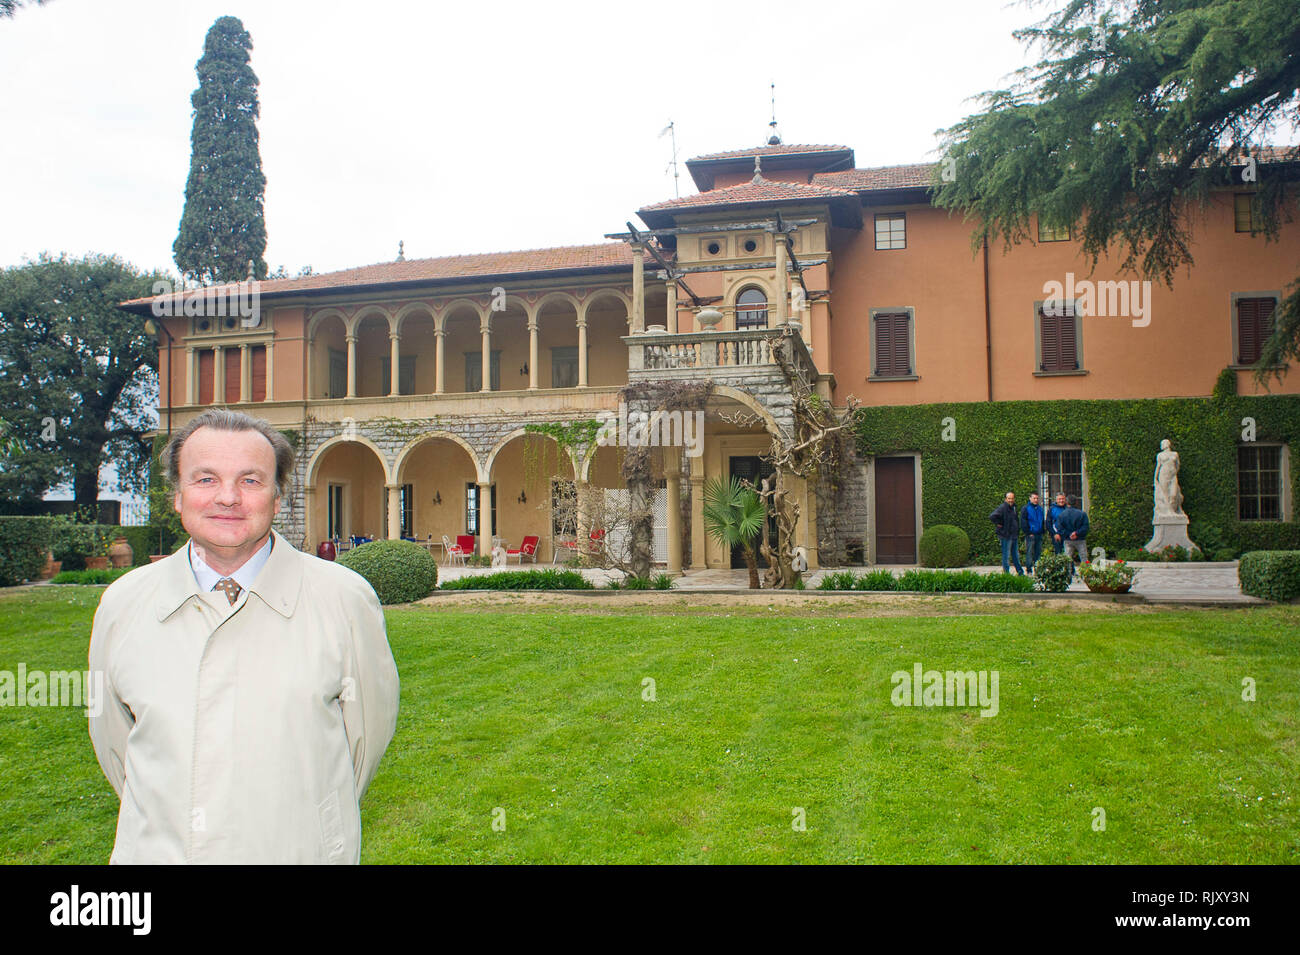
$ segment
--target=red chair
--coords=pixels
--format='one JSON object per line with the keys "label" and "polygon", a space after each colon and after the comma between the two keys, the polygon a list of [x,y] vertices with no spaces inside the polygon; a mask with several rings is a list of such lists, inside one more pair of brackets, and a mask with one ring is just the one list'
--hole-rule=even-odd
{"label": "red chair", "polygon": [[516,549],[506,549],[507,561],[512,557],[516,558],[521,565],[525,557],[536,564],[537,560],[537,550],[540,539],[538,536],[525,536],[520,548]]}
{"label": "red chair", "polygon": [[476,540],[475,535],[457,535],[457,545],[461,550],[464,555],[474,555],[476,552]]}

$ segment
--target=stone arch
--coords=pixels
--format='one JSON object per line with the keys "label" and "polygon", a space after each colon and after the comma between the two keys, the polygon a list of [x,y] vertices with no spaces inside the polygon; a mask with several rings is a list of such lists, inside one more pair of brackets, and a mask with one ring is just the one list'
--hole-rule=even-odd
{"label": "stone arch", "polygon": [[405,304],[393,314],[393,328],[400,334],[402,330],[402,323],[410,314],[421,314],[429,316],[435,323],[436,327],[439,310],[427,303],[418,301]]}
{"label": "stone arch", "polygon": [[424,433],[408,441],[397,453],[394,460],[393,473],[399,477],[402,473],[402,468],[411,452],[420,445],[427,441],[438,439],[448,440],[460,446],[468,455],[474,466],[477,480],[481,482],[487,482],[489,472],[485,470],[478,454],[472,446],[461,436],[445,430],[438,430]]}
{"label": "stone arch", "polygon": [[534,306],[532,315],[537,316],[553,300],[562,300],[567,303],[573,308],[575,315],[580,316],[583,312],[583,305],[575,296],[568,292],[558,290],[554,290],[543,295]]}
{"label": "stone arch", "polygon": [[336,307],[327,307],[314,312],[308,320],[306,334],[308,339],[313,338],[320,324],[326,319],[336,317],[342,322],[344,333],[348,335],[349,318],[342,310]]}
{"label": "stone arch", "polygon": [[436,329],[445,331],[445,323],[448,318],[463,309],[469,309],[475,312],[481,326],[486,309],[478,303],[468,298],[461,297],[453,300],[438,308],[435,313]]}
{"label": "stone arch", "polygon": [[388,458],[373,440],[361,434],[338,434],[324,441],[313,453],[307,465],[306,481],[308,486],[315,487],[321,462],[330,449],[344,443],[357,443],[372,449],[383,470],[386,484],[394,483],[393,474]]}
{"label": "stone arch", "polygon": [[765,430],[771,435],[776,436],[784,433],[773,414],[767,409],[752,395],[744,391],[725,385],[715,383],[710,397],[724,397],[733,400],[742,405],[759,416],[764,423]]}
{"label": "stone arch", "polygon": [[355,336],[362,322],[366,319],[376,315],[383,318],[388,324],[390,334],[395,328],[392,312],[383,306],[375,305],[367,305],[358,309],[351,318],[348,325],[348,334]]}
{"label": "stone arch", "polygon": [[[514,440],[522,436],[531,435],[554,442],[558,445],[554,438],[548,435],[536,432],[529,432],[524,427],[513,430],[502,437],[493,448],[483,464],[483,473],[490,479],[495,462],[499,454]],[[579,473],[579,464],[573,455],[571,450],[566,450],[566,456],[575,475]]]}

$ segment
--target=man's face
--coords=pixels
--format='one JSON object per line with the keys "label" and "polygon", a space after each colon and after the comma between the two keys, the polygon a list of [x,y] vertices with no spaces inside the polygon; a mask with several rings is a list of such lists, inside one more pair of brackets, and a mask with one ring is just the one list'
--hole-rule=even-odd
{"label": "man's face", "polygon": [[1058,494],[1056,498],[1056,502],[1058,506],[1062,507],[1066,507],[1067,501],[1065,494]]}
{"label": "man's face", "polygon": [[186,440],[179,454],[179,488],[175,494],[174,505],[186,530],[198,547],[227,557],[253,553],[266,538],[280,503],[275,483],[275,454],[268,440],[256,431],[222,431],[202,426]]}
{"label": "man's face", "polygon": [[1035,493],[1030,495],[1030,501],[1033,505],[1037,506],[1039,503],[1039,495]]}
{"label": "man's face", "polygon": [[1007,492],[1005,499],[1008,504],[1014,504],[1015,500],[1015,494],[1012,492]]}

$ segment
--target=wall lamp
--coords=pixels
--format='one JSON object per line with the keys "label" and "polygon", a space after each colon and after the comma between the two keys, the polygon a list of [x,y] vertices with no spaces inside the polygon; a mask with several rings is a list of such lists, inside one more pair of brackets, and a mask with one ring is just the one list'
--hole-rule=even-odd
{"label": "wall lamp", "polygon": [[435,505],[441,505],[442,501],[441,497],[439,492],[435,491],[435,495],[433,496],[432,503]]}
{"label": "wall lamp", "polygon": [[521,493],[518,498],[517,501],[522,504],[527,504],[526,492],[521,489]]}

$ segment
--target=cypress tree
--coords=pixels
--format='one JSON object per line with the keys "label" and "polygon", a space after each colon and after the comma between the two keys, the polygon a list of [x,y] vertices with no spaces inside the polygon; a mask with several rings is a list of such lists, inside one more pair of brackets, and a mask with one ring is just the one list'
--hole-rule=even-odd
{"label": "cypress tree", "polygon": [[203,54],[195,66],[200,84],[192,95],[193,123],[191,136],[192,156],[178,236],[173,247],[174,260],[182,274],[206,284],[246,279],[249,260],[253,260],[255,277],[266,278],[264,202],[265,177],[262,170],[256,124],[259,113],[258,80],[250,65],[251,38],[238,18],[226,16],[216,20],[206,35]]}

